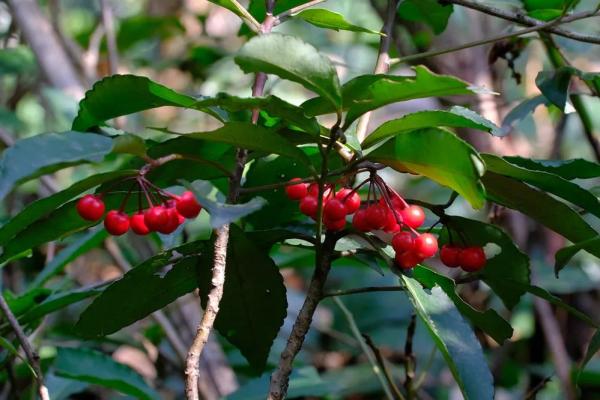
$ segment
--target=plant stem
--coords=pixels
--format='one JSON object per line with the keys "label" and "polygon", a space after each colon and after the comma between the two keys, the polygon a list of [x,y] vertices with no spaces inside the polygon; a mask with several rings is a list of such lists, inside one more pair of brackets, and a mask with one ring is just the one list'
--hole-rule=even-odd
{"label": "plant stem", "polygon": [[413,400],[415,397],[415,390],[413,384],[414,379],[415,375],[415,358],[413,352],[413,340],[415,332],[416,326],[416,315],[412,314],[409,324],[407,328],[407,335],[405,345],[405,371],[406,377],[405,384],[405,388],[407,395],[407,400]]}
{"label": "plant stem", "polygon": [[247,9],[243,6],[236,0],[229,0],[232,4],[238,11],[242,20],[247,24],[250,29],[256,33],[259,33],[261,30],[261,24],[249,13]]}
{"label": "plant stem", "polygon": [[10,325],[22,347],[28,361],[35,372],[35,378],[37,383],[39,396],[41,400],[50,400],[48,390],[44,384],[39,355],[35,351],[30,344],[28,339],[19,323],[10,309],[3,295],[0,293],[0,308],[6,317]]}
{"label": "plant stem", "polygon": [[399,399],[404,400],[404,397],[402,393],[395,383],[393,376],[387,365],[387,364],[383,356],[371,338],[371,337],[365,334],[362,334],[363,338],[364,338],[366,343],[370,348],[374,354],[379,365],[384,374],[384,375],[389,386],[392,390],[395,396],[395,398]]}
{"label": "plant stem", "polygon": [[364,287],[352,289],[344,290],[340,290],[329,292],[323,294],[322,298],[343,296],[348,295],[365,293],[376,292],[391,292],[404,291],[404,288],[400,286],[373,286],[369,287]]}

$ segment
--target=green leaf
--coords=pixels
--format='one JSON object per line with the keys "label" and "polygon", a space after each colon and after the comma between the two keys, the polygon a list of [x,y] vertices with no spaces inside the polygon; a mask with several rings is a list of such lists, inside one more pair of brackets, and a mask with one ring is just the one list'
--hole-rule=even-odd
{"label": "green leaf", "polygon": [[[75,332],[86,338],[102,337],[115,332],[135,322],[164,307],[180,297],[192,291],[197,287],[196,278],[196,268],[203,254],[209,254],[207,241],[195,241],[163,252],[145,261],[128,272],[123,277],[106,288],[81,315],[75,327]],[[208,268],[208,264],[203,264]]]}
{"label": "green leaf", "polygon": [[435,34],[440,34],[445,30],[449,19],[453,11],[453,6],[450,4],[442,4],[437,0],[403,0],[398,7],[398,15],[403,19],[408,21],[425,23],[431,27]]}
{"label": "green leaf", "polygon": [[556,277],[558,278],[559,273],[578,252],[588,246],[600,247],[600,237],[594,237],[583,241],[560,249],[555,255],[555,262],[554,269]]}
{"label": "green leaf", "polygon": [[563,69],[559,69],[554,71],[540,71],[536,78],[536,84],[544,96],[561,110],[564,110],[566,105],[570,82],[572,74],[570,71]]}
{"label": "green leaf", "polygon": [[210,215],[211,227],[218,228],[224,225],[238,220],[264,207],[267,201],[260,197],[256,197],[245,203],[237,204],[227,204],[211,200],[207,196],[216,188],[210,182],[198,180],[187,186],[193,191],[197,198],[199,203],[207,210]]}
{"label": "green leaf", "polygon": [[324,97],[333,106],[334,110],[339,110],[342,104],[340,85],[336,71],[329,59],[320,53],[312,46],[295,37],[273,33],[254,37],[243,46],[235,58],[236,63],[247,73],[253,73],[262,72],[276,75],[282,78],[296,82]]}
{"label": "green leaf", "polygon": [[[73,123],[73,130],[86,131],[101,125],[107,120],[145,110],[163,106],[170,106],[192,108],[198,99],[176,92],[145,77],[130,75],[114,75],[96,82],[91,90],[87,91],[84,98],[79,102],[79,112]],[[214,111],[203,110],[220,119],[222,118]]]}
{"label": "green leaf", "polygon": [[113,140],[113,153],[124,154],[130,154],[135,155],[141,158],[147,157],[145,141],[140,137],[133,134],[126,133],[121,135],[115,136]]}
{"label": "green leaf", "polygon": [[[260,371],[264,370],[271,346],[285,319],[287,308],[286,289],[278,268],[268,255],[268,252],[254,245],[237,226],[231,224],[230,229],[225,283],[223,296],[215,323],[215,328],[230,342],[238,348],[253,368]],[[202,255],[198,270],[198,283],[203,308],[207,303],[207,296],[211,287],[211,270],[213,255],[210,251]]]}
{"label": "green leaf", "polygon": [[[515,179],[510,178],[488,171],[483,178],[489,200],[499,204],[519,211],[565,237],[573,243],[581,242],[599,235],[591,226],[584,221],[578,213],[564,203]],[[586,245],[585,250],[600,258],[600,246]]]}
{"label": "green leaf", "polygon": [[135,175],[138,171],[130,170],[117,171],[97,174],[82,180],[74,184],[68,188],[52,195],[35,201],[26,206],[20,213],[13,217],[0,228],[0,245],[4,245],[12,238],[20,232],[26,229],[36,221],[52,213],[60,206],[76,196],[86,191],[103,183],[125,177]]}
{"label": "green leaf", "polygon": [[278,134],[275,130],[262,127],[246,122],[228,122],[224,126],[213,131],[192,133],[186,134],[187,138],[199,139],[227,144],[252,150],[264,152],[268,154],[279,154],[299,161],[310,166],[310,161],[304,153],[287,139]]}
{"label": "green leaf", "polygon": [[113,143],[111,139],[100,135],[72,132],[48,133],[18,140],[15,144],[4,151],[0,160],[0,199],[4,198],[11,190],[18,183],[71,166],[83,163],[100,161],[113,149]]}
{"label": "green leaf", "polygon": [[600,164],[583,159],[555,160],[539,160],[512,156],[509,157],[504,157],[504,159],[513,164],[532,170],[542,171],[554,174],[568,180],[579,179],[590,179],[600,177]]}
{"label": "green leaf", "polygon": [[[435,74],[423,66],[415,66],[415,76],[377,75],[364,75],[355,78],[342,85],[343,109],[348,111],[343,127],[349,127],[358,117],[367,112],[392,103],[421,98],[472,94],[478,91],[466,82],[451,76]],[[307,101],[302,106],[308,115],[315,116],[335,112],[335,108],[330,105],[327,100],[322,97],[318,97]]]}
{"label": "green leaf", "polygon": [[419,174],[427,177],[458,192],[475,208],[481,208],[485,201],[485,191],[479,179],[483,173],[484,166],[477,152],[468,144],[452,133],[442,129],[434,128],[427,128],[418,130],[402,132],[367,155],[367,159],[387,165],[399,171]]}
{"label": "green leaf", "polygon": [[542,95],[540,95],[527,99],[526,99],[519,104],[515,107],[507,114],[502,122],[502,130],[508,134],[516,124],[534,112],[536,108],[540,105],[544,105],[548,106],[550,103],[546,97]]}
{"label": "green leaf", "polygon": [[150,388],[139,374],[129,367],[115,361],[109,356],[93,350],[80,348],[58,348],[57,356],[54,365],[56,375],[109,388],[134,397],[139,399],[152,400],[159,400],[161,397],[154,389]]}
{"label": "green leaf", "polygon": [[520,251],[506,233],[498,227],[478,221],[460,217],[450,217],[446,222],[446,227],[450,229],[450,237],[447,229],[442,230],[442,234],[440,238],[440,243],[448,243],[452,237],[452,243],[461,245],[484,246],[493,244],[499,247],[500,252],[488,258],[486,266],[481,273],[481,278],[502,300],[507,308],[511,309],[519,302],[520,298],[526,291],[519,285],[527,285],[530,281],[529,259],[527,255]]}
{"label": "green leaf", "polygon": [[558,17],[561,16],[564,11],[574,8],[579,2],[579,0],[521,0],[530,17],[545,21],[549,21]]}
{"label": "green leaf", "polygon": [[27,77],[31,78],[31,75],[36,73],[37,69],[37,64],[33,53],[30,48],[23,46],[19,46],[12,48],[4,48],[0,49],[0,76],[11,74],[15,74],[30,75]]}
{"label": "green leaf", "polygon": [[417,281],[407,276],[402,276],[402,280],[411,301],[417,313],[428,329],[436,345],[443,355],[463,395],[466,400],[479,400],[494,399],[494,387],[492,375],[490,372],[480,344],[473,332],[454,305],[452,301],[440,287],[436,286],[429,290],[424,290]]}
{"label": "green leaf", "polygon": [[578,206],[600,218],[600,202],[595,195],[576,184],[551,173],[540,171],[529,170],[512,164],[501,158],[490,154],[482,154],[487,170],[491,172],[519,180],[526,183],[553,194]]}
{"label": "green leaf", "polygon": [[585,369],[585,367],[594,356],[600,349],[600,329],[596,331],[591,339],[586,351],[586,353],[579,366],[579,371],[576,378],[578,382],[580,373]]}
{"label": "green leaf", "polygon": [[490,121],[471,110],[458,106],[456,106],[447,111],[441,110],[430,110],[417,112],[405,115],[401,118],[388,121],[379,126],[378,128],[366,137],[362,144],[363,149],[369,147],[405,131],[433,127],[442,127],[465,128],[476,129],[490,133],[496,136],[504,136],[501,130]]}
{"label": "green leaf", "polygon": [[413,277],[427,288],[431,289],[438,285],[454,303],[460,313],[470,321],[474,325],[486,333],[495,340],[498,344],[502,345],[505,340],[511,338],[513,330],[509,323],[505,320],[493,309],[488,309],[482,312],[474,308],[466,302],[457,294],[455,282],[451,279],[430,269],[419,266],[414,270]]}
{"label": "green leaf", "polygon": [[53,400],[71,400],[73,395],[83,391],[88,385],[87,383],[65,378],[58,377],[53,373],[52,372],[44,374],[44,380],[49,392],[49,397]]}
{"label": "green leaf", "polygon": [[31,373],[35,376],[36,375],[35,371],[28,361],[9,340],[1,336],[0,337],[0,347],[1,347],[8,351],[14,358],[18,358],[22,360],[29,369]]}
{"label": "green leaf", "polygon": [[341,14],[325,9],[306,9],[297,14],[294,15],[295,18],[299,18],[315,26],[327,29],[332,29],[337,31],[342,30],[373,34],[384,35],[378,31],[365,28],[353,24],[349,22]]}

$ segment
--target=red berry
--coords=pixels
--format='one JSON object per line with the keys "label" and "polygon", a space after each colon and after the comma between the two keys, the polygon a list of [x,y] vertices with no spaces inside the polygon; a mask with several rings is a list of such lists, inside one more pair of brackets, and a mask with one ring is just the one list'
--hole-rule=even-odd
{"label": "red berry", "polygon": [[167,222],[158,228],[157,227],[157,231],[163,234],[169,234],[175,231],[180,224],[179,221],[179,214],[176,208],[167,208],[165,212],[167,216]]}
{"label": "red berry", "polygon": [[346,225],[346,220],[345,218],[337,219],[326,219],[328,218],[324,219],[324,224],[329,231],[338,231],[344,229]]}
{"label": "red berry", "polygon": [[435,236],[429,233],[425,233],[418,236],[415,240],[415,252],[424,258],[429,258],[436,254],[438,250],[438,244],[437,240]]}
{"label": "red berry", "polygon": [[[289,199],[294,200],[300,200],[308,194],[308,184],[300,182],[300,183],[289,185],[284,188]],[[301,178],[294,178],[289,181],[292,182],[301,181]]]}
{"label": "red berry", "polygon": [[403,219],[403,223],[414,229],[418,228],[424,223],[425,219],[425,214],[422,208],[418,206],[412,205],[408,207],[401,210],[401,212]]}
{"label": "red berry", "polygon": [[404,251],[406,252],[396,253],[395,260],[398,265],[403,269],[410,269],[414,267],[422,261],[421,257],[415,253],[411,251]]}
{"label": "red berry", "polygon": [[146,226],[144,219],[144,215],[142,212],[138,212],[130,217],[130,226],[133,232],[134,231],[136,234],[141,235],[146,235],[152,231]]}
{"label": "red berry", "polygon": [[145,212],[144,217],[144,221],[146,225],[150,230],[155,231],[159,231],[162,227],[168,223],[168,216],[166,208],[160,205],[152,207]]}
{"label": "red berry", "polygon": [[[312,196],[316,198],[318,195],[319,187],[317,183],[312,183],[307,187],[308,195]],[[330,186],[326,185],[324,189],[323,198],[325,203],[331,196],[332,194],[332,189]]]}
{"label": "red berry", "polygon": [[89,194],[82,197],[77,203],[76,208],[79,215],[84,219],[90,221],[96,221],[102,218],[105,210],[105,206],[102,200],[98,197],[94,195]]}
{"label": "red berry", "polygon": [[336,193],[335,198],[343,202],[345,206],[347,214],[353,214],[359,209],[361,204],[361,200],[359,194],[351,189],[347,188],[342,188]]}
{"label": "red berry", "polygon": [[177,198],[176,202],[176,206],[177,210],[183,217],[188,218],[195,218],[200,212],[202,208],[196,199],[195,195],[190,191],[185,191],[181,196]]}
{"label": "red berry", "polygon": [[389,233],[393,233],[401,231],[401,227],[398,223],[398,222],[402,223],[402,218],[401,214],[398,210],[394,210],[388,209],[387,216],[387,221],[384,230]]}
{"label": "red berry", "polygon": [[387,221],[387,210],[385,207],[378,204],[370,205],[366,210],[366,215],[367,221],[372,230],[376,230],[381,229],[386,225]]}
{"label": "red berry", "polygon": [[114,210],[110,210],[107,214],[104,221],[104,225],[107,231],[111,234],[115,236],[119,236],[125,234],[129,229],[130,224],[129,221],[129,217],[124,213],[120,211]]}
{"label": "red berry", "polygon": [[487,262],[485,254],[482,247],[468,247],[461,250],[459,259],[462,269],[468,272],[474,272],[479,270],[483,268]]}
{"label": "red berry", "polygon": [[302,213],[308,216],[315,217],[317,213],[318,207],[318,201],[316,196],[308,195],[303,198],[300,202],[299,208]]}
{"label": "red berry", "polygon": [[395,235],[392,239],[392,246],[394,250],[398,253],[409,251],[413,251],[415,244],[415,240],[413,236],[410,232],[401,232]]}
{"label": "red berry", "polygon": [[458,247],[446,244],[442,246],[440,253],[440,258],[443,264],[451,268],[455,268],[460,266],[460,256],[462,250]]}
{"label": "red berry", "polygon": [[367,217],[367,213],[366,209],[359,209],[354,215],[352,221],[352,223],[355,229],[361,232],[367,232],[371,230],[370,225],[368,222]]}
{"label": "red berry", "polygon": [[342,219],[346,216],[347,212],[346,211],[346,207],[343,202],[335,198],[328,201],[324,207],[323,214],[324,212],[324,218],[331,220],[338,220]]}

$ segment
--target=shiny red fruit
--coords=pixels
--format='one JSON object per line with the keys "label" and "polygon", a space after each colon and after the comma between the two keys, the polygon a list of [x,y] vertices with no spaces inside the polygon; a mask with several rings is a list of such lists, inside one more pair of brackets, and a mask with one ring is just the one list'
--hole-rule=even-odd
{"label": "shiny red fruit", "polygon": [[462,249],[448,244],[443,245],[440,251],[440,258],[443,264],[450,268],[455,268],[460,266],[460,256]]}
{"label": "shiny red fruit", "polygon": [[159,231],[163,226],[167,224],[168,220],[168,216],[166,208],[162,206],[154,206],[147,210],[144,215],[144,221],[146,225],[150,230],[155,231]]}
{"label": "shiny red fruit", "polygon": [[107,213],[104,221],[104,225],[108,233],[109,233],[115,236],[119,236],[125,234],[129,229],[130,224],[128,215],[122,212],[116,210],[112,210]]}
{"label": "shiny red fruit", "polygon": [[424,212],[422,208],[416,205],[412,205],[403,209],[401,212],[403,219],[403,223],[414,229],[420,227],[424,222],[426,217]]}
{"label": "shiny red fruit", "polygon": [[176,202],[176,206],[177,210],[183,217],[188,218],[195,218],[200,212],[202,208],[198,202],[194,194],[190,191],[187,191],[177,198]]}
{"label": "shiny red fruit", "polygon": [[379,204],[375,204],[370,206],[366,210],[366,215],[367,221],[372,230],[376,230],[381,229],[386,226],[387,220],[387,208]]}
{"label": "shiny red fruit", "polygon": [[410,232],[400,232],[392,238],[392,246],[395,252],[398,253],[409,251],[413,251],[415,244],[415,240],[413,236]]}
{"label": "shiny red fruit", "polygon": [[105,206],[103,201],[99,197],[94,195],[89,194],[82,197],[77,203],[76,208],[79,215],[84,219],[90,221],[96,221],[102,218],[105,211]]}
{"label": "shiny red fruit", "polygon": [[324,207],[323,212],[324,218],[331,220],[338,220],[342,219],[346,216],[347,212],[346,211],[346,207],[343,202],[335,198],[333,198],[326,203]]}
{"label": "shiny red fruit", "polygon": [[402,217],[400,211],[396,210],[392,210],[388,209],[387,214],[387,221],[385,226],[384,231],[388,233],[393,233],[401,231],[401,226],[398,222],[402,223]]}
{"label": "shiny red fruit", "polygon": [[345,228],[346,224],[346,219],[344,218],[340,218],[342,219],[332,219],[334,220],[328,219],[324,219],[324,224],[328,231],[339,231]]}
{"label": "shiny red fruit", "polygon": [[420,235],[415,239],[415,252],[423,258],[427,258],[431,257],[437,253],[438,249],[438,245],[437,238],[433,235],[429,233],[424,233]]}
{"label": "shiny red fruit", "polygon": [[347,214],[353,214],[359,209],[361,204],[361,200],[359,194],[351,189],[347,188],[342,188],[336,193],[335,198],[343,202],[345,206]]}
{"label": "shiny red fruit", "polygon": [[300,202],[299,208],[302,213],[308,216],[315,217],[317,213],[318,207],[318,201],[316,196],[308,195],[303,198]]}
{"label": "shiny red fruit", "polygon": [[146,226],[144,219],[144,214],[140,212],[135,214],[130,217],[130,226],[132,231],[139,235],[146,235],[152,231]]}
{"label": "shiny red fruit", "polygon": [[[312,196],[316,198],[318,195],[318,190],[319,188],[317,183],[312,183],[308,186],[307,190],[309,196]],[[325,203],[327,201],[326,200],[330,199],[332,194],[332,190],[330,186],[326,186],[324,189],[323,198]]]}
{"label": "shiny red fruit", "polygon": [[485,266],[487,261],[483,248],[479,247],[468,247],[461,250],[459,259],[462,269],[468,272],[473,272],[481,270]]}
{"label": "shiny red fruit", "polygon": [[167,222],[158,228],[157,227],[157,231],[163,234],[169,234],[174,232],[180,224],[179,214],[176,208],[167,208],[165,212],[167,216]]}
{"label": "shiny red fruit", "polygon": [[420,256],[415,253],[411,251],[404,251],[406,252],[396,253],[395,260],[398,265],[403,269],[409,269],[413,268],[423,260]]}
{"label": "shiny red fruit", "polygon": [[294,200],[300,200],[308,194],[308,184],[301,182],[301,178],[294,178],[289,181],[292,182],[299,182],[299,183],[286,186],[285,191],[289,199]]}
{"label": "shiny red fruit", "polygon": [[370,226],[367,220],[367,214],[366,209],[359,209],[354,215],[352,221],[352,223],[355,229],[361,232],[367,232],[371,230]]}

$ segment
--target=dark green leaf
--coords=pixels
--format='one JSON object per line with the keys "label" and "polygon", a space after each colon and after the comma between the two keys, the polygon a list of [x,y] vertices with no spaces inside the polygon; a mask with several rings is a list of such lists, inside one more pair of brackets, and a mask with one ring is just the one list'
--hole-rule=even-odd
{"label": "dark green leaf", "polygon": [[18,350],[9,340],[1,336],[0,337],[0,347],[4,349],[10,353],[13,357],[21,359],[27,366],[29,368],[33,375],[35,375],[35,371],[29,363],[29,362]]}
{"label": "dark green leaf", "polygon": [[72,395],[83,391],[88,385],[87,383],[65,378],[58,377],[53,373],[46,373],[44,376],[44,380],[49,392],[49,397],[53,400],[72,400]]}
{"label": "dark green leaf", "polygon": [[[230,230],[225,283],[223,296],[215,323],[215,327],[224,337],[238,348],[253,368],[260,371],[264,369],[271,346],[284,321],[287,309],[286,290],[278,268],[264,250],[255,246],[237,226],[231,225]],[[206,306],[208,294],[211,288],[211,270],[213,255],[210,251],[201,256],[202,260],[198,269],[199,287],[203,307]]]}
{"label": "dark green leaf", "polygon": [[132,154],[137,156],[143,158],[147,156],[146,150],[146,146],[144,140],[140,137],[133,134],[126,133],[121,135],[114,137],[113,142],[113,153],[128,154]]}
{"label": "dark green leaf", "polygon": [[[163,252],[145,261],[128,272],[120,279],[107,287],[81,315],[75,327],[75,331],[84,337],[101,337],[115,332],[147,316],[153,312],[164,307],[183,295],[192,291],[197,287],[196,278],[196,268],[204,253],[209,254],[206,241],[196,241]],[[204,264],[208,269],[208,264]]]}
{"label": "dark green leaf", "polygon": [[405,131],[433,127],[447,127],[476,129],[484,131],[496,136],[504,136],[500,129],[491,122],[473,111],[459,106],[456,106],[447,111],[441,110],[432,110],[422,111],[405,115],[401,118],[388,121],[381,125],[374,131],[366,137],[362,144],[363,149],[371,146]]}
{"label": "dark green leaf", "polygon": [[236,63],[247,73],[263,72],[276,75],[282,78],[296,82],[324,97],[333,106],[334,110],[340,110],[342,101],[340,86],[337,74],[329,59],[321,54],[312,46],[295,37],[273,33],[256,37],[246,43],[235,58]]}
{"label": "dark green leaf", "polygon": [[[378,75],[364,75],[353,79],[342,86],[343,109],[348,111],[344,125],[346,127],[350,126],[358,117],[367,112],[392,103],[420,98],[473,94],[478,90],[466,82],[451,76],[435,74],[423,66],[416,66],[415,71],[415,76]],[[335,112],[335,108],[330,105],[322,96],[309,100],[302,105],[308,115],[320,115]]]}
{"label": "dark green leaf", "polygon": [[436,286],[429,290],[424,290],[417,281],[407,276],[403,276],[402,280],[417,313],[428,329],[436,345],[443,355],[462,393],[466,400],[491,400],[494,396],[494,389],[493,378],[490,372],[480,344],[473,332],[454,305],[452,301],[440,287]]}
{"label": "dark green leaf", "polygon": [[349,22],[341,14],[325,9],[306,9],[293,16],[299,18],[315,26],[323,28],[337,30],[335,31],[344,30],[365,33],[378,34],[382,34],[378,31],[365,28],[355,25]]}
{"label": "dark green leaf", "polygon": [[[94,127],[102,125],[105,121],[117,117],[134,113],[145,110],[163,106],[171,106],[192,108],[197,101],[195,98],[176,92],[145,77],[130,75],[114,75],[96,82],[92,88],[79,103],[79,112],[73,123],[73,130],[86,131]],[[204,110],[214,116],[220,118],[216,113],[210,110]]]}
{"label": "dark green leaf", "polygon": [[41,303],[50,296],[52,292],[50,289],[41,288],[37,288],[26,292],[22,294],[17,297],[11,297],[9,293],[5,293],[4,295],[10,308],[14,315],[18,316],[24,313],[28,310],[37,305]]}
{"label": "dark green leaf", "polygon": [[567,180],[580,179],[588,179],[600,177],[600,164],[583,159],[557,160],[538,160],[513,156],[503,158],[513,164],[532,170],[545,171],[559,176]]}
{"label": "dark green leaf", "polygon": [[579,0],[521,0],[530,17],[542,20],[547,21],[560,17],[564,12],[573,8],[579,3]]}
{"label": "dark green leaf", "polygon": [[402,172],[408,172],[423,175],[445,186],[452,188],[464,197],[475,208],[481,208],[485,201],[484,188],[480,181],[484,166],[477,152],[468,144],[452,133],[442,129],[434,128],[402,132],[367,155],[368,160],[382,163]]}
{"label": "dark green leaf", "polygon": [[579,379],[579,375],[585,368],[588,363],[600,349],[600,330],[596,330],[596,331],[591,339],[586,351],[585,355],[579,366],[579,372],[577,375],[576,381],[580,380]]}
{"label": "dark green leaf", "polygon": [[106,387],[134,397],[138,399],[153,400],[159,400],[161,397],[154,389],[150,388],[139,374],[129,367],[115,361],[109,356],[93,350],[78,348],[59,348],[57,356],[54,365],[56,375],[89,383]]}
{"label": "dark green leaf", "polygon": [[22,46],[11,48],[4,48],[0,49],[0,76],[4,75],[13,74],[31,75],[35,73],[37,69],[36,61],[33,53],[29,47]]}
{"label": "dark green leaf", "polygon": [[502,129],[505,133],[509,133],[512,129],[514,125],[522,120],[529,115],[533,113],[538,106],[543,104],[548,105],[550,104],[547,98],[543,95],[539,95],[525,100],[523,101],[515,107],[507,114],[502,122]]}
{"label": "dark green leaf", "polygon": [[572,75],[571,72],[563,69],[561,69],[554,71],[541,71],[536,78],[536,84],[544,96],[561,110],[564,110],[566,105],[570,80]]}
{"label": "dark green leaf", "polygon": [[136,175],[137,171],[129,170],[124,170],[97,174],[82,180],[74,184],[68,188],[52,195],[35,201],[31,203],[18,214],[12,218],[0,228],[0,245],[4,245],[18,233],[26,229],[36,221],[54,212],[58,207],[74,197],[92,188],[109,181],[118,179],[123,177]]}
{"label": "dark green leaf", "polygon": [[0,160],[0,200],[8,194],[15,184],[70,166],[88,162],[99,162],[113,149],[113,143],[111,139],[100,135],[90,134],[84,134],[77,132],[65,132],[60,134],[54,133],[47,133],[19,140],[15,144],[4,151]]}
{"label": "dark green leaf", "polygon": [[520,298],[525,292],[520,286],[530,284],[529,257],[519,250],[508,235],[498,227],[478,221],[460,217],[450,217],[445,224],[451,231],[449,238],[447,229],[443,230],[440,239],[440,243],[448,243],[451,236],[453,243],[461,245],[485,246],[490,243],[494,244],[500,248],[500,252],[488,258],[487,264],[481,273],[482,280],[501,298],[507,308],[511,309],[519,302]]}
{"label": "dark green leaf", "polygon": [[560,249],[555,255],[555,262],[554,269],[556,277],[558,278],[559,273],[576,254],[587,246],[600,247],[600,237],[594,237],[583,241]]}
{"label": "dark green leaf", "polygon": [[403,19],[409,21],[426,23],[428,25],[432,28],[435,34],[440,34],[445,30],[449,19],[453,11],[453,6],[450,4],[443,4],[436,0],[403,0],[398,7],[398,15]]}
{"label": "dark green leaf", "polygon": [[456,292],[455,282],[451,279],[432,270],[419,266],[414,271],[414,278],[427,288],[431,289],[437,285],[443,289],[446,294],[454,303],[460,313],[465,317],[474,325],[489,335],[500,345],[512,336],[513,330],[509,323],[502,318],[495,310],[489,309],[482,312],[475,309],[462,299]]}
{"label": "dark green leaf", "polygon": [[531,170],[514,165],[499,157],[489,154],[482,154],[487,170],[491,172],[513,178],[526,183],[553,194],[578,206],[600,218],[600,202],[596,196],[574,183],[548,172]]}
{"label": "dark green leaf", "polygon": [[[581,242],[595,237],[599,234],[582,219],[580,215],[564,203],[515,179],[510,178],[488,171],[482,178],[487,191],[488,198],[497,203],[519,211],[565,237],[574,243]],[[585,250],[600,258],[600,246],[586,245]]]}

